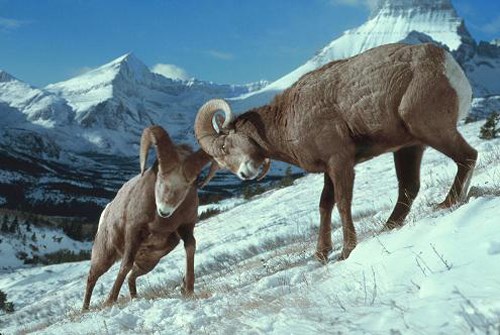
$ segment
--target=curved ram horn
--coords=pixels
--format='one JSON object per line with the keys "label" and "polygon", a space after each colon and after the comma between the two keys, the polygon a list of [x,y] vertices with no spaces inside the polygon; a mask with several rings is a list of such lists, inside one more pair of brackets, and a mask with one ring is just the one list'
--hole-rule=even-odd
{"label": "curved ram horn", "polygon": [[199,110],[195,120],[194,128],[196,137],[201,147],[208,153],[212,155],[215,148],[212,148],[212,143],[217,137],[221,129],[215,129],[214,122],[218,127],[220,121],[218,118],[214,118],[216,111],[223,111],[225,115],[224,121],[222,124],[222,129],[229,128],[235,118],[228,103],[221,99],[214,99],[205,103]]}

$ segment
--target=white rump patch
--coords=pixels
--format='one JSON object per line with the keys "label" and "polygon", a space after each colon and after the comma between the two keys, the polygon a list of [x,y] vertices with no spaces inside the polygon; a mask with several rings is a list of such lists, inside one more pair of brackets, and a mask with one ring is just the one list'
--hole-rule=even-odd
{"label": "white rump patch", "polygon": [[450,53],[445,52],[445,74],[448,79],[450,84],[457,93],[459,110],[458,114],[458,118],[461,119],[467,116],[470,110],[472,98],[472,89],[470,84],[462,69]]}
{"label": "white rump patch", "polygon": [[99,220],[98,227],[98,231],[100,230],[102,225],[103,225],[105,214],[107,212],[108,208],[109,207],[111,203],[108,203],[102,212]]}

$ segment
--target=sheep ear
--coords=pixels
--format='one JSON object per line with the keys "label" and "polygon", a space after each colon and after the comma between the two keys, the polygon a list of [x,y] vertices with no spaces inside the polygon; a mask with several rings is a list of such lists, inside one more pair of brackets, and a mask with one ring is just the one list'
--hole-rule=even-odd
{"label": "sheep ear", "polygon": [[190,155],[183,163],[183,167],[185,174],[189,181],[195,180],[203,168],[211,159],[209,155],[200,148],[198,151]]}
{"label": "sheep ear", "polygon": [[215,174],[220,168],[218,164],[215,160],[212,160],[208,174],[205,176],[206,177],[197,184],[198,188],[202,188],[206,186],[211,180],[214,176]]}

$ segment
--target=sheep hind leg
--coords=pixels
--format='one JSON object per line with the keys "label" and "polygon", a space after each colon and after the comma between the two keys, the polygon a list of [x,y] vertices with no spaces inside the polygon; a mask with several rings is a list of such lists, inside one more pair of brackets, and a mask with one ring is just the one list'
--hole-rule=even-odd
{"label": "sheep hind leg", "polygon": [[452,185],[444,201],[437,206],[440,208],[448,208],[466,199],[467,194],[473,172],[477,159],[478,154],[476,150],[470,146],[456,129],[454,129],[447,132],[442,130],[441,134],[446,134],[449,136],[441,137],[444,135],[424,139],[427,144],[449,157],[457,164],[457,171]]}
{"label": "sheep hind leg", "polygon": [[[113,304],[117,300],[120,290],[127,275],[132,269],[137,251],[140,244],[140,239],[137,238],[132,240],[127,241],[128,238],[132,238],[132,236],[137,235],[136,232],[130,232],[126,233],[125,240],[126,240],[125,251],[122,259],[120,268],[116,279],[109,295],[105,304],[108,306]],[[129,235],[130,237],[126,236]]]}
{"label": "sheep hind leg", "polygon": [[[457,92],[454,88],[447,84],[449,77],[444,80],[436,80],[436,85],[429,85],[421,78],[415,78],[407,89],[408,94],[403,97],[399,110],[400,116],[411,134],[422,143],[430,146],[454,160],[458,168],[456,176],[448,194],[439,207],[449,207],[465,199],[470,181],[477,158],[477,151],[468,144],[457,130],[456,124],[460,113],[459,98],[466,98],[467,92]],[[413,94],[418,91],[421,97],[427,97],[416,105]],[[436,102],[443,102],[437,110]]]}
{"label": "sheep hind leg", "polygon": [[423,153],[425,149],[425,146],[416,145],[398,150],[399,151],[394,152],[394,159],[398,184],[398,198],[395,206],[382,231],[386,231],[401,227],[411,208],[412,204],[418,193],[420,186],[420,170]]}
{"label": "sheep hind leg", "polygon": [[[82,310],[88,310],[90,305],[91,296],[97,281],[104,273],[106,273],[113,264],[116,258],[116,254],[113,253],[109,253],[98,258],[93,258],[91,262],[91,266],[87,280],[86,291],[83,305]],[[93,252],[93,257],[95,254]]]}
{"label": "sheep hind leg", "polygon": [[128,277],[128,283],[130,298],[133,299],[137,297],[137,291],[136,282],[137,278],[144,275],[148,273],[158,264],[159,260],[159,259],[154,262],[147,264],[141,262],[140,266],[139,266],[135,263]]}
{"label": "sheep hind leg", "polygon": [[331,226],[331,216],[335,201],[334,194],[334,189],[332,181],[326,172],[324,175],[324,186],[321,195],[319,207],[320,215],[320,223],[319,232],[315,256],[320,262],[325,264],[327,262],[329,253],[332,251]]}
{"label": "sheep hind leg", "polygon": [[128,281],[129,291],[131,299],[136,298],[137,294],[136,282],[137,278],[146,274],[153,270],[159,262],[162,257],[166,255],[174,249],[178,244],[180,239],[177,233],[173,233],[168,236],[166,249],[159,253],[154,256],[151,255],[146,259],[139,256],[136,259],[133,267],[128,277]]}
{"label": "sheep hind leg", "polygon": [[465,140],[458,131],[454,134],[452,143],[439,150],[454,160],[457,165],[457,172],[452,185],[444,201],[437,205],[441,208],[448,208],[458,203],[466,200],[467,195],[470,184],[477,159],[478,154],[476,150],[471,147]]}

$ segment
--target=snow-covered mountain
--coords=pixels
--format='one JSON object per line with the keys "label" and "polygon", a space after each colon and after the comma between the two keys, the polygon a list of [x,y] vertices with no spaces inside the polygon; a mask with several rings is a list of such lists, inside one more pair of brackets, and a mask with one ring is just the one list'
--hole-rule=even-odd
{"label": "snow-covered mountain", "polygon": [[290,73],[273,82],[259,91],[250,93],[237,99],[235,103],[238,110],[243,110],[253,105],[266,103],[278,92],[283,90],[290,86],[304,74],[333,60],[353,56],[371,48],[385,44],[398,42],[415,43],[433,42],[445,47],[454,55],[464,68],[467,75],[473,84],[475,97],[481,97],[487,95],[500,95],[500,81],[495,78],[500,78],[500,46],[495,42],[481,42],[477,44],[467,29],[463,19],[457,13],[450,0],[380,0],[378,4],[366,22],[360,26],[346,31],[340,36],[327,45],[308,61]]}
{"label": "snow-covered mountain", "polygon": [[152,72],[137,57],[130,53],[98,68],[64,82],[48,85],[45,89],[67,101],[75,112],[75,120],[83,129],[89,140],[108,153],[119,153],[130,156],[130,144],[136,142],[144,126],[152,124],[168,125],[168,131],[175,140],[194,143],[191,129],[197,109],[208,99],[215,96],[232,97],[260,88],[260,85],[222,85],[195,80],[185,81],[173,80]]}
{"label": "snow-covered mountain", "polygon": [[216,97],[235,97],[261,88],[267,83],[263,81],[246,85],[223,85],[192,79],[188,81],[173,80],[152,72],[133,54],[128,54],[77,77],[42,88],[36,88],[19,80],[6,72],[0,71],[0,156],[2,163],[0,170],[0,204],[16,209],[19,205],[48,208],[53,205],[52,213],[58,213],[63,206],[73,202],[75,206],[85,204],[91,216],[96,216],[100,207],[110,198],[123,181],[138,171],[138,143],[143,129],[150,124],[162,124],[176,142],[195,143],[192,133],[192,127],[197,110],[206,100]]}
{"label": "snow-covered mountain", "polygon": [[9,108],[19,110],[21,114],[10,112],[2,113],[3,120],[2,123],[17,123],[24,118],[31,123],[48,127],[52,127],[58,125],[65,126],[71,123],[74,117],[73,111],[67,104],[65,100],[58,97],[45,90],[33,87],[17,79],[8,73],[0,70],[0,105],[7,109]]}

